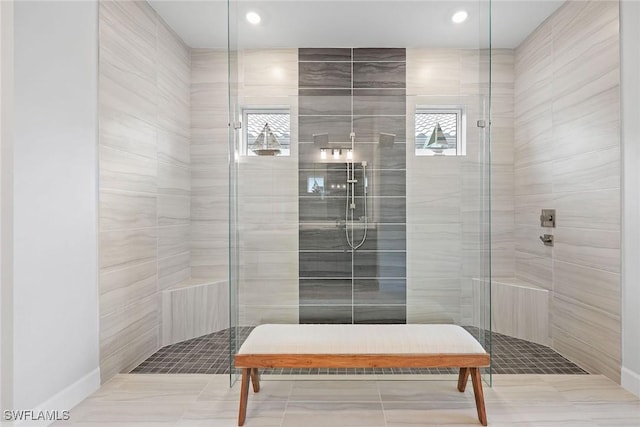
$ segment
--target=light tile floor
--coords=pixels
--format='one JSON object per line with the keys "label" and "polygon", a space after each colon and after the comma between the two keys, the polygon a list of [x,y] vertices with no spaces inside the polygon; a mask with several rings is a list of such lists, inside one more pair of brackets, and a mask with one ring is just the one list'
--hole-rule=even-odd
{"label": "light tile floor", "polygon": [[[250,391],[246,427],[357,427],[436,426],[478,426],[472,390],[470,385],[465,393],[457,393],[455,379],[449,375],[438,381],[356,379],[352,377],[336,380],[335,376],[320,380],[292,380],[290,375],[278,380],[263,378],[261,390],[257,395]],[[149,375],[123,374],[117,376],[71,411],[71,420],[54,424],[93,427],[120,426],[201,426],[216,427],[237,425],[239,385],[229,389],[227,375]],[[601,375],[494,375],[494,388],[485,387],[485,397],[490,426],[577,426],[640,426],[640,399]]]}

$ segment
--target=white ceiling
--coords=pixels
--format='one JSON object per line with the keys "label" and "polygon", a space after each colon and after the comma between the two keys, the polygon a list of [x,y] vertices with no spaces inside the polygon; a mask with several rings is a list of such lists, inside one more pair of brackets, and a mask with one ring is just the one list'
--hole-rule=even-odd
{"label": "white ceiling", "polygon": [[[428,0],[251,0],[232,1],[232,30],[237,34],[238,46],[242,48],[309,47],[443,47],[476,48],[482,43],[486,47],[488,24],[486,1]],[[190,47],[225,47],[227,42],[227,0],[149,0],[150,4]],[[499,48],[515,48],[536,28],[562,4],[565,0],[493,0],[492,13],[492,46]],[[459,8],[469,11],[469,18],[464,24],[452,24],[450,17]],[[254,27],[243,18],[248,11],[256,11],[262,16],[262,22]]]}

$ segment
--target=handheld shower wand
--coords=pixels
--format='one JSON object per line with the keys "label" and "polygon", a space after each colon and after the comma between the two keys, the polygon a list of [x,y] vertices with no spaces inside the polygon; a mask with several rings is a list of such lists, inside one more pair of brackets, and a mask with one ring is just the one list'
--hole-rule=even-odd
{"label": "handheld shower wand", "polygon": [[[362,246],[366,240],[368,224],[367,205],[367,188],[366,171],[367,163],[366,161],[362,161],[363,178],[362,179],[363,184],[364,206],[364,230],[362,240],[357,244],[355,244],[354,237],[354,212],[356,208],[355,197],[355,185],[358,181],[355,177],[355,165],[348,161],[346,165],[347,167],[347,189],[345,211],[345,232],[347,243],[351,249],[356,250]],[[350,135],[352,148],[351,147],[352,153],[355,153],[355,133],[351,131]],[[349,236],[349,217],[351,224],[351,236]],[[351,198],[348,196],[351,191]]]}

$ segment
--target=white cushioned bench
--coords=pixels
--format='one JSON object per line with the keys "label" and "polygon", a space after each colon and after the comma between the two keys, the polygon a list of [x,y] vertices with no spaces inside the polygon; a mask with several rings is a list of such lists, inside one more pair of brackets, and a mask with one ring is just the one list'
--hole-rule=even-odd
{"label": "white cushioned bench", "polygon": [[487,421],[479,368],[489,366],[490,358],[478,341],[462,327],[455,325],[429,325],[405,324],[391,325],[266,324],[257,327],[252,331],[235,356],[235,366],[242,369],[241,395],[238,425],[242,426],[245,420],[249,385],[252,381],[254,393],[259,391],[259,368],[420,368],[441,367],[460,368],[458,380],[458,390],[464,392],[468,377],[471,375],[479,421],[486,427]]}

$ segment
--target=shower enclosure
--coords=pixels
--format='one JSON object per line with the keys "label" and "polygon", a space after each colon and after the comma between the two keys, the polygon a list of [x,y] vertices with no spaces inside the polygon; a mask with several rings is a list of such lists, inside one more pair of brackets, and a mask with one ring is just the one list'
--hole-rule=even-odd
{"label": "shower enclosure", "polygon": [[[229,243],[230,363],[250,328],[265,323],[452,323],[464,326],[491,352],[491,314],[490,127],[491,81],[490,2],[411,1],[295,2],[279,1],[245,2],[228,0],[229,123]],[[459,25],[451,22],[451,14],[462,7],[470,13],[468,21]],[[263,21],[256,26],[244,19],[248,12],[258,13]],[[359,11],[367,9],[366,19]]]}

